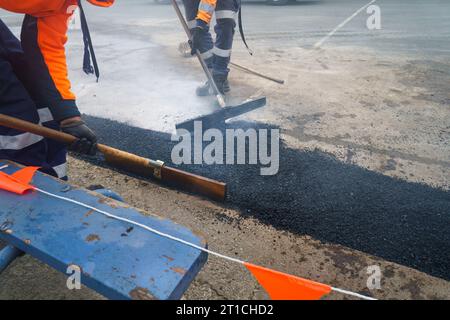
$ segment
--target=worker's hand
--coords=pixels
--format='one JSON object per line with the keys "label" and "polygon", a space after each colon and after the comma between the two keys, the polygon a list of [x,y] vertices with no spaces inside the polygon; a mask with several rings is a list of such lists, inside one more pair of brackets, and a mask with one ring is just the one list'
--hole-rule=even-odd
{"label": "worker's hand", "polygon": [[201,46],[201,41],[207,31],[203,28],[200,26],[198,26],[192,29],[191,30],[191,39],[189,40],[189,44],[191,48],[191,55],[195,55],[198,49],[199,51]]}
{"label": "worker's hand", "polygon": [[95,155],[97,150],[97,138],[94,132],[82,121],[80,117],[74,117],[62,121],[60,125],[62,131],[66,133],[74,136],[79,138],[69,146],[69,150],[76,152],[89,155]]}

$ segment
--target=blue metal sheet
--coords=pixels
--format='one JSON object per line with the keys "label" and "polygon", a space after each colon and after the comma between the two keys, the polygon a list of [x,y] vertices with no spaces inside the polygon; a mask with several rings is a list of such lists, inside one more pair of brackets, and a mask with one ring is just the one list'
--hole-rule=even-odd
{"label": "blue metal sheet", "polygon": [[[115,220],[85,208],[35,192],[20,196],[0,190],[0,238],[58,270],[65,273],[69,265],[78,265],[82,271],[82,283],[110,299],[176,299],[180,298],[207,259],[207,254],[198,250],[121,221]],[[130,219],[200,246],[207,247],[204,239],[187,228],[168,220],[154,215],[148,216],[125,204],[86,190],[74,187],[69,184],[38,172],[31,183],[40,189],[82,202],[97,208],[125,218]],[[10,174],[20,169],[17,165],[6,161],[0,161],[0,166],[9,165],[3,172]]]}

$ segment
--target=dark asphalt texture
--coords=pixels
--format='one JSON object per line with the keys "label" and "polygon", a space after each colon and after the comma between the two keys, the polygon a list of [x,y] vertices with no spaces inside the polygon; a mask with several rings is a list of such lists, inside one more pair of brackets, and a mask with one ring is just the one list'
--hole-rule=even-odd
{"label": "dark asphalt texture", "polygon": [[[260,165],[184,165],[180,167],[184,170],[226,182],[228,186],[227,205],[239,210],[243,217],[251,216],[268,225],[300,235],[308,235],[321,241],[338,244],[374,255],[427,273],[450,281],[450,193],[421,184],[396,179],[350,164],[339,161],[329,154],[319,151],[306,151],[290,149],[280,140],[280,170],[276,176],[260,176]],[[103,143],[153,159],[163,160],[172,167],[170,156],[172,147],[177,143],[170,141],[169,134],[131,127],[120,123],[95,117],[85,116],[88,125],[95,130]],[[233,122],[228,128],[270,128],[263,124]],[[99,159],[90,159],[98,164]]]}

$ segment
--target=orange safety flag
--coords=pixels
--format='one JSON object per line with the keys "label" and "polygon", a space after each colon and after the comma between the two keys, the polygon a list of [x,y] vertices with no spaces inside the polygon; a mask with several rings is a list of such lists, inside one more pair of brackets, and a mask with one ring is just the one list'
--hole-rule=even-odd
{"label": "orange safety flag", "polygon": [[324,295],[330,293],[332,289],[330,286],[316,282],[291,275],[244,262],[244,265],[253,275],[267,292],[272,300],[318,300]]}
{"label": "orange safety flag", "polygon": [[10,175],[0,171],[0,189],[12,192],[17,194],[22,195],[27,191],[34,190],[33,186],[29,185],[29,183],[33,177],[34,173],[40,168],[38,167],[26,167]]}

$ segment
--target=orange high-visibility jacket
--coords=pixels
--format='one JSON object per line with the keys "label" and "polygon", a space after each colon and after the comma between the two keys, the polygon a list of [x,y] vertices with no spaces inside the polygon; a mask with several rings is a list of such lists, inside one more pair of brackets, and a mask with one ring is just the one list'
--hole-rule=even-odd
{"label": "orange high-visibility jacket", "polygon": [[[71,90],[71,86],[68,75],[65,51],[65,46],[67,38],[68,21],[77,6],[77,0],[0,0],[0,8],[10,11],[26,15],[22,26],[21,41],[25,59],[31,75],[36,83],[29,91],[36,103],[49,107],[55,119],[59,121],[71,117],[80,115],[75,103],[75,96]],[[87,0],[93,4],[105,7],[112,5],[115,0]]]}
{"label": "orange high-visibility jacket", "polygon": [[207,24],[209,24],[212,18],[215,9],[217,4],[217,0],[201,0],[199,6],[197,15],[196,19],[202,20],[203,21]]}

